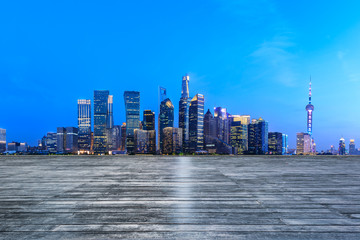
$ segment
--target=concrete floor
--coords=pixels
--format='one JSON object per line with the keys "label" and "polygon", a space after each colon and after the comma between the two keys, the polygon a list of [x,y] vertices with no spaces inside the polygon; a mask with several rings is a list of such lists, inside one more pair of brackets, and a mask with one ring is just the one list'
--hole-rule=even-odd
{"label": "concrete floor", "polygon": [[299,157],[293,156],[267,157],[263,156],[243,157],[220,156],[214,157],[114,156],[0,156],[0,239],[115,239],[119,238],[168,239],[360,239],[360,157]]}

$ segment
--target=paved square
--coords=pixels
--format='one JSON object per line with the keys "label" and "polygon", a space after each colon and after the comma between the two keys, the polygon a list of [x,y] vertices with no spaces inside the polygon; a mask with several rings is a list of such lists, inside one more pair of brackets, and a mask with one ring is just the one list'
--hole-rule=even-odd
{"label": "paved square", "polygon": [[317,156],[313,157],[281,156],[277,157],[267,156],[214,156],[187,157],[143,156],[0,156],[0,239],[115,239],[119,238],[168,239],[360,239],[360,157]]}

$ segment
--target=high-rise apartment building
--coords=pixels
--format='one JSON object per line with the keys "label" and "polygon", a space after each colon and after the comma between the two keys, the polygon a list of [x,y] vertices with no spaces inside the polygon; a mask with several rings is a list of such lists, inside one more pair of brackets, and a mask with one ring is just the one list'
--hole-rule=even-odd
{"label": "high-rise apartment building", "polygon": [[78,151],[81,153],[90,153],[91,147],[91,100],[81,99],[79,99],[78,102]]}
{"label": "high-rise apartment building", "polygon": [[133,154],[135,153],[134,130],[139,129],[140,115],[140,92],[134,91],[125,91],[124,94],[125,107],[126,117],[126,150],[129,154]]}
{"label": "high-rise apartment building", "polygon": [[189,108],[189,152],[193,153],[197,151],[201,151],[204,150],[204,96],[201,94],[196,94],[192,100],[191,100]]}
{"label": "high-rise apartment building", "polygon": [[94,144],[93,148],[94,154],[104,154],[106,153],[107,145],[107,133],[106,128],[107,130],[108,116],[108,107],[109,91],[107,90],[95,90],[94,93],[94,135],[93,133],[94,139]]}

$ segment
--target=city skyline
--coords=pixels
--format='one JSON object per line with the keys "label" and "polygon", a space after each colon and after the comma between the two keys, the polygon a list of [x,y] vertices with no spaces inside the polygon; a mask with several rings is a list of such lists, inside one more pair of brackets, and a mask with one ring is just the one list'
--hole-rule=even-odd
{"label": "city skyline", "polygon": [[[30,146],[25,142],[8,141],[7,151],[37,154],[94,154],[98,155],[109,154],[197,154],[245,154],[256,155],[273,154],[280,155],[295,154],[313,155],[321,152],[316,150],[316,144],[312,135],[312,129],[313,119],[312,114],[314,107],[311,102],[312,97],[311,76],[309,83],[309,101],[305,108],[307,115],[306,133],[302,132],[296,133],[296,148],[292,149],[288,144],[288,134],[279,132],[269,132],[269,123],[262,118],[256,119],[248,115],[242,115],[230,114],[224,107],[214,107],[214,116],[209,108],[204,114],[204,106],[205,100],[204,95],[197,93],[191,100],[189,92],[190,75],[186,74],[182,78],[182,87],[178,110],[179,116],[178,122],[179,128],[174,127],[174,117],[175,111],[174,106],[167,94],[166,88],[159,86],[159,96],[158,125],[155,124],[156,113],[148,109],[143,111],[143,119],[140,118],[140,92],[134,91],[124,91],[125,114],[126,120],[122,125],[114,125],[113,110],[113,97],[108,90],[94,90],[93,101],[94,114],[91,116],[91,99],[77,99],[78,113],[78,127],[57,127],[57,133],[49,132],[38,141],[38,145]],[[356,148],[355,140],[351,139],[347,150],[345,140],[342,136],[337,152],[333,146],[320,153],[346,155],[344,154],[359,155],[360,149]],[[1,129],[1,143],[6,143],[6,129]],[[189,141],[183,141],[184,130],[189,127]],[[156,132],[158,132],[158,139],[156,142]],[[94,118],[94,125],[90,124]]]}
{"label": "city skyline", "polygon": [[[7,130],[7,139],[11,141],[27,142],[33,146],[46,132],[55,131],[57,126],[76,126],[77,109],[74,105],[78,99],[92,99],[92,90],[97,89],[108,89],[114,97],[114,122],[119,125],[123,122],[125,109],[122,99],[123,91],[132,90],[141,92],[142,103],[140,112],[146,109],[157,110],[157,86],[165,86],[175,109],[175,126],[177,126],[177,112],[181,86],[178,80],[187,71],[191,79],[191,97],[200,92],[206,97],[204,112],[216,106],[224,106],[231,114],[247,114],[256,119],[261,117],[269,122],[269,131],[277,131],[288,134],[290,148],[296,147],[296,132],[306,132],[306,113],[303,108],[306,103],[309,74],[313,80],[312,88],[314,95],[312,101],[315,106],[313,133],[319,151],[329,149],[331,145],[338,146],[339,138],[344,137],[347,145],[351,138],[360,143],[360,126],[356,123],[360,116],[353,108],[360,98],[355,91],[360,85],[357,61],[360,55],[357,45],[359,38],[358,32],[360,19],[356,11],[357,1],[347,1],[342,4],[330,5],[324,1],[313,2],[305,1],[297,9],[285,1],[264,0],[259,4],[248,1],[201,1],[197,2],[185,1],[177,5],[163,1],[132,3],[84,3],[71,4],[65,1],[60,4],[37,1],[30,3],[23,1],[2,3],[0,18],[5,22],[0,45],[0,79],[4,90],[2,93],[0,127]],[[318,16],[311,19],[306,16]],[[35,114],[34,108],[40,108]]]}

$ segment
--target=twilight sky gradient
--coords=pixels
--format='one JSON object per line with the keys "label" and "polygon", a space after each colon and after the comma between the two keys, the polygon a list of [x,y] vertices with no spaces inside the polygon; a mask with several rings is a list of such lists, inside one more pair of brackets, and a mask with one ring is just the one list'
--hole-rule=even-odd
{"label": "twilight sky gradient", "polygon": [[306,110],[309,75],[313,80],[313,103],[315,107],[313,133],[319,150],[328,149],[331,144],[338,145],[339,138],[343,136],[348,144],[350,138],[354,138],[360,147],[360,112],[358,108],[360,100],[360,2],[356,0],[329,1],[321,0],[316,1],[304,0],[299,2],[283,0],[245,0],[117,1],[12,1],[0,2],[0,81],[1,85],[0,118],[0,128],[7,128],[7,141],[25,141],[33,145],[48,131],[56,131],[57,126],[77,126],[77,98],[93,98],[93,89],[108,89],[114,96],[114,113],[115,125],[125,121],[123,94],[124,90],[137,90],[141,92],[141,109],[157,110],[157,87],[161,85],[167,88],[168,95],[175,105],[177,122],[178,103],[181,91],[181,76],[188,72],[190,76],[190,95],[201,93],[205,95],[205,109],[217,106],[226,107],[231,114],[249,114],[254,118],[262,117],[269,122],[269,130],[288,133],[291,148],[295,147],[296,132],[306,131]]}

